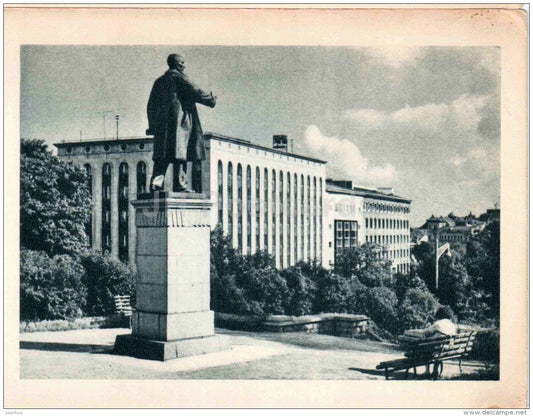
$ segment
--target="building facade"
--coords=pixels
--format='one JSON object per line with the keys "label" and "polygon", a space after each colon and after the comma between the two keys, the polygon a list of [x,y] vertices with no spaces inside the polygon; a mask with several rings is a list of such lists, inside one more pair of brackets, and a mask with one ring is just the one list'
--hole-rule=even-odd
{"label": "building facade", "polygon": [[207,166],[206,171],[210,174],[204,176],[203,189],[208,192],[214,202],[212,213],[212,224],[220,224],[225,234],[231,237],[234,246],[244,254],[250,254],[260,251],[266,251],[275,258],[277,267],[284,268],[294,264],[299,261],[322,261],[323,244],[322,239],[322,216],[325,187],[326,162],[288,152],[285,147],[269,148],[246,141],[213,134],[206,134]]}
{"label": "building facade", "polygon": [[325,219],[327,235],[327,247],[325,251],[325,264],[333,265],[337,255],[342,253],[346,248],[365,243],[375,245],[378,249],[378,256],[391,262],[393,272],[409,273],[410,264],[410,226],[409,222],[410,206],[410,200],[394,195],[391,188],[385,192],[368,188],[354,187],[351,181],[338,181],[328,180],[327,187],[327,214]]}
{"label": "building facade", "polygon": [[[408,272],[409,266],[409,224],[408,220],[410,201],[392,194],[370,189],[354,188],[349,181],[326,182],[326,162],[312,158],[288,152],[286,135],[273,136],[273,147],[260,146],[245,140],[208,133],[204,135],[206,143],[206,159],[203,163],[202,192],[208,195],[213,203],[211,222],[213,227],[220,223],[224,233],[243,254],[251,254],[261,250],[266,251],[274,257],[278,268],[285,268],[299,261],[316,261],[326,267],[334,265],[336,255],[348,248],[367,243],[379,245],[383,256],[392,262],[394,271]],[[90,140],[57,143],[58,157],[83,165],[90,177],[90,187],[93,200],[93,216],[87,230],[93,248],[110,253],[126,262],[135,263],[136,229],[134,219],[134,210],[130,202],[148,190],[153,164],[152,158],[153,142],[152,137],[135,137],[116,140]],[[167,173],[166,188],[171,189],[172,175],[170,168]]]}

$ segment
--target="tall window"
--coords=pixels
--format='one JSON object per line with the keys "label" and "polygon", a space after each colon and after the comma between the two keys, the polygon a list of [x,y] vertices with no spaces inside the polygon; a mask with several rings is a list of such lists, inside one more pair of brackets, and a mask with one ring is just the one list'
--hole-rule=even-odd
{"label": "tall window", "polygon": [[304,217],[304,177],[305,176],[301,175],[300,186],[300,260],[304,261],[304,240],[305,242]]}
{"label": "tall window", "polygon": [[238,222],[238,248],[242,253],[243,247],[243,232],[242,228],[243,224],[243,212],[242,208],[243,202],[243,187],[242,168],[241,164],[238,164],[237,171],[237,194],[238,202],[237,200],[238,216],[237,218]]}
{"label": "tall window", "polygon": [[358,236],[358,223],[355,221],[349,221],[335,220],[335,258],[344,253],[357,246]]}
{"label": "tall window", "polygon": [[312,197],[313,207],[313,225],[314,239],[313,237],[314,245],[314,257],[315,261],[317,259],[318,245],[317,221],[317,194],[316,189],[317,185],[316,181],[316,177],[313,177],[313,193]]}
{"label": "tall window", "polygon": [[264,176],[263,180],[264,184],[264,225],[263,229],[264,233],[264,250],[268,253],[269,249],[268,238],[269,229],[268,225],[269,211],[269,186],[268,171],[265,167],[264,172]]}
{"label": "tall window", "polygon": [[137,174],[136,178],[137,186],[137,191],[136,195],[139,196],[139,195],[147,192],[146,186],[147,182],[147,177],[146,166],[145,162],[141,161],[137,163]]}
{"label": "tall window", "polygon": [[227,220],[228,226],[228,236],[232,242],[233,230],[233,169],[232,164],[230,161],[228,164],[228,185],[227,183],[228,191],[228,222]]}
{"label": "tall window", "polygon": [[280,264],[283,269],[284,266],[284,261],[285,257],[284,248],[284,193],[284,176],[282,170],[279,173],[279,213],[280,235]]}
{"label": "tall window", "polygon": [[251,233],[252,217],[251,194],[252,194],[251,189],[251,169],[248,164],[246,174],[246,190],[247,196],[246,194],[247,206],[247,254],[251,254],[251,245],[252,237]]}
{"label": "tall window", "polygon": [[294,191],[294,198],[293,217],[294,221],[293,222],[294,232],[293,234],[294,238],[294,242],[293,247],[294,245],[294,263],[298,262],[297,261],[298,256],[297,251],[297,242],[298,234],[297,230],[298,218],[298,212],[297,208],[298,204],[297,194],[298,184],[297,179],[298,177],[296,173],[294,175],[294,182],[293,187]]}
{"label": "tall window", "polygon": [[307,215],[306,229],[307,245],[307,260],[310,261],[311,259],[311,242],[310,223],[311,225],[310,219],[311,197],[311,193],[310,188],[311,190],[310,181],[310,176],[307,176],[307,198],[306,203],[307,203],[306,207]]}
{"label": "tall window", "polygon": [[271,200],[272,208],[272,254],[275,260],[277,257],[277,244],[276,238],[277,240],[276,231],[276,173],[274,169],[272,172],[271,184],[272,202]]}
{"label": "tall window", "polygon": [[319,222],[318,239],[319,237],[318,250],[317,257],[320,262],[322,261],[322,257],[323,231],[323,218],[322,220],[323,207],[322,192],[323,194],[322,182],[322,178],[320,178],[319,181],[319,199],[318,208],[319,212],[318,213]]}
{"label": "tall window", "polygon": [[102,175],[102,253],[111,253],[111,178],[112,172],[110,163],[104,163],[102,170],[103,174]]}
{"label": "tall window", "polygon": [[256,166],[255,191],[255,228],[256,242],[256,246],[255,250],[258,251],[260,250],[260,169]]}
{"label": "tall window", "polygon": [[125,262],[128,261],[128,246],[129,248],[128,239],[128,235],[129,201],[128,195],[129,189],[128,183],[129,179],[128,164],[123,162],[119,167],[119,177],[118,200],[119,222],[119,231],[118,235],[119,241],[119,259]]}
{"label": "tall window", "polygon": [[291,229],[291,176],[289,172],[287,172],[287,180],[286,189],[287,187],[286,196],[286,200],[287,208],[286,212],[287,224],[287,265],[290,266],[291,264],[292,253],[291,250],[291,238],[292,234]]}
{"label": "tall window", "polygon": [[[92,169],[91,165],[87,164],[84,165],[86,171],[88,187],[90,196],[92,202],[93,190],[93,184]],[[87,222],[86,225],[85,231],[88,238],[89,244],[92,248],[92,210],[91,208],[91,213]]]}
{"label": "tall window", "polygon": [[218,217],[217,221],[222,227],[223,221],[223,166],[221,161],[218,161],[218,168],[217,177],[218,182],[217,192],[218,190],[217,197],[217,201]]}

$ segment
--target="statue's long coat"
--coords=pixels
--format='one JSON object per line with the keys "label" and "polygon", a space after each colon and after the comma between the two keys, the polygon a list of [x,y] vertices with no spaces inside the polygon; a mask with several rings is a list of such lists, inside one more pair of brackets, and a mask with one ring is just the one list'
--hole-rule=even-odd
{"label": "statue's long coat", "polygon": [[194,161],[205,160],[205,149],[202,130],[196,107],[197,102],[214,108],[215,102],[211,94],[207,94],[191,82],[185,74],[175,69],[170,69],[154,83],[147,106],[149,133],[154,135],[154,143],[153,160],[179,161]]}

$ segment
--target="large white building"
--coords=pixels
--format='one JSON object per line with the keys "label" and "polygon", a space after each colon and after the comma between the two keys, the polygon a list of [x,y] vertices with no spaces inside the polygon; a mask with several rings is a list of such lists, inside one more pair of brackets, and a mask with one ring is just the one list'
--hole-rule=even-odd
{"label": "large white building", "polygon": [[[220,224],[233,243],[244,255],[264,250],[274,256],[277,267],[284,268],[301,261],[317,261],[327,268],[334,264],[336,254],[348,248],[368,242],[381,246],[384,257],[392,261],[394,270],[407,272],[409,268],[409,225],[408,220],[410,201],[394,195],[389,191],[355,188],[348,181],[326,181],[326,162],[289,152],[286,136],[273,136],[273,148],[257,145],[245,140],[209,133],[204,135],[206,143],[206,159],[203,163],[202,191],[213,200],[212,225]],[[93,204],[93,217],[88,229],[92,246],[96,249],[109,252],[124,261],[134,262],[136,237],[133,208],[130,203],[140,194],[147,192],[153,165],[152,158],[153,140],[150,136],[115,140],[90,140],[56,143],[59,158],[82,164],[90,175]],[[167,174],[167,187],[171,182],[170,168]]]}

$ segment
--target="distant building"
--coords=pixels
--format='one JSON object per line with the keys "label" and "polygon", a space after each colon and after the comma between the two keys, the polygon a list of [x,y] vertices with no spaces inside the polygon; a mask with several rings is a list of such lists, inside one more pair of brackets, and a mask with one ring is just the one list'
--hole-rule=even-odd
{"label": "distant building", "polygon": [[[336,255],[347,249],[367,242],[379,245],[383,251],[383,256],[392,262],[394,270],[405,272],[409,271],[409,223],[410,201],[393,194],[391,189],[383,191],[354,187],[350,181],[326,182],[326,161],[288,152],[288,137],[281,135],[273,136],[273,148],[254,144],[249,141],[207,132],[204,136],[206,143],[206,159],[203,164],[202,190],[214,201],[211,216],[213,226],[220,224],[225,234],[230,237],[234,246],[244,254],[251,254],[261,250],[266,251],[274,257],[278,268],[284,268],[301,261],[317,261],[325,267],[333,266]],[[93,215],[88,231],[93,248],[110,253],[126,262],[135,262],[136,229],[134,221],[134,210],[130,202],[148,190],[153,164],[152,158],[153,142],[152,137],[130,137],[117,140],[88,140],[57,143],[59,157],[83,165],[90,177],[90,186],[93,203]],[[170,189],[172,176],[169,168],[165,185]]]}
{"label": "distant building", "polygon": [[326,215],[324,220],[328,230],[335,230],[333,235],[326,236],[327,245],[324,249],[325,263],[334,264],[335,257],[347,247],[356,243],[346,240],[349,229],[352,234],[353,227],[359,225],[357,234],[358,244],[368,243],[380,247],[380,257],[391,261],[393,271],[407,273],[410,268],[410,230],[409,226],[410,200],[393,194],[392,189],[388,188],[386,193],[371,188],[354,187],[351,181],[341,181],[327,179],[326,184],[327,198]]}
{"label": "distant building", "polygon": [[418,244],[422,242],[422,235],[427,235],[427,242],[434,244],[437,236],[442,243],[446,242],[458,244],[464,244],[469,241],[472,236],[476,235],[485,228],[487,222],[478,219],[471,213],[464,217],[457,216],[451,213],[445,217],[441,216],[437,217],[433,215],[427,219],[423,226],[413,231],[413,236],[417,236],[416,241],[412,241]]}

